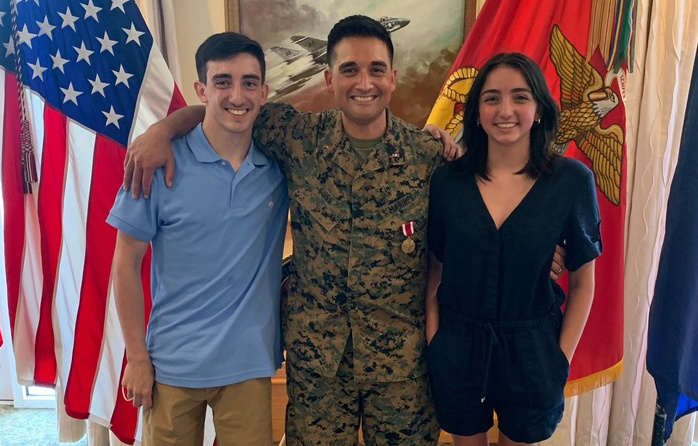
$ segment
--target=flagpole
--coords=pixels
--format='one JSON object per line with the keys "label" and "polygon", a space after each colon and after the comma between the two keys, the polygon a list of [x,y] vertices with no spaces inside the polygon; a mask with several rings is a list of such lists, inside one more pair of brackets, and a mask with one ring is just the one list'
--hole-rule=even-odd
{"label": "flagpole", "polygon": [[652,436],[651,446],[665,446],[664,436],[665,434],[665,424],[667,415],[663,407],[659,403],[659,401],[657,401],[656,405]]}

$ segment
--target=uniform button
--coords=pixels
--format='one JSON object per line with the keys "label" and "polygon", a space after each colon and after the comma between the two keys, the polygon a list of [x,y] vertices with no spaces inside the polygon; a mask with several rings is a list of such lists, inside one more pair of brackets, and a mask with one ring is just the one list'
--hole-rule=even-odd
{"label": "uniform button", "polygon": [[225,161],[221,161],[221,165],[224,166],[228,165],[227,164]]}

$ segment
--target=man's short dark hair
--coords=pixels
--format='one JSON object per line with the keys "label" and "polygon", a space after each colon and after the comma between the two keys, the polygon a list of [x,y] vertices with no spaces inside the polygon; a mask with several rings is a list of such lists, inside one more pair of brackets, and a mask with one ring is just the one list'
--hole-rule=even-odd
{"label": "man's short dark hair", "polygon": [[211,36],[202,43],[197,50],[195,56],[196,67],[199,81],[205,84],[207,72],[207,62],[229,59],[243,53],[248,53],[255,57],[259,61],[261,73],[261,81],[265,82],[265,74],[266,68],[264,52],[258,42],[238,33],[232,32],[223,32]]}
{"label": "man's short dark hair", "polygon": [[376,38],[384,42],[388,50],[391,66],[393,62],[394,49],[390,34],[378,21],[369,17],[361,15],[352,15],[342,19],[335,24],[329,33],[327,47],[328,63],[331,67],[336,57],[335,49],[337,45],[342,39],[350,37],[371,37]]}

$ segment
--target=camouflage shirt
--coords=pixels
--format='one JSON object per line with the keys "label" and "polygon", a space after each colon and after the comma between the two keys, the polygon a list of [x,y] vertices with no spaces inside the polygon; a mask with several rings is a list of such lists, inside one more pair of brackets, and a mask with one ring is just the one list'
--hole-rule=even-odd
{"label": "camouflage shirt", "polygon": [[[395,381],[413,378],[425,373],[425,315],[424,304],[427,268],[426,228],[429,180],[435,168],[442,163],[442,145],[416,128],[389,114],[387,131],[383,139],[384,151],[373,151],[364,163],[356,156],[343,129],[340,110],[332,110],[314,114],[298,112],[288,104],[265,105],[255,128],[255,140],[274,155],[288,178],[293,246],[293,265],[288,285],[288,296],[282,307],[282,314],[287,360],[326,376],[334,376],[348,340],[352,335],[354,370],[356,380]],[[402,231],[402,224],[414,221],[415,251],[403,252],[402,245],[406,238]]]}

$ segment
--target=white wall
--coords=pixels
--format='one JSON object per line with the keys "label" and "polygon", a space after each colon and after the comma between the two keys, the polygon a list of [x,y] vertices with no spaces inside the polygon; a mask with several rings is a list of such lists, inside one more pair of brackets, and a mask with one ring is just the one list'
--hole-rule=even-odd
{"label": "white wall", "polygon": [[180,87],[185,98],[189,104],[198,104],[199,100],[195,94],[193,85],[197,78],[194,61],[194,55],[199,45],[208,37],[213,34],[225,31],[225,0],[174,0],[177,42],[182,81]]}

